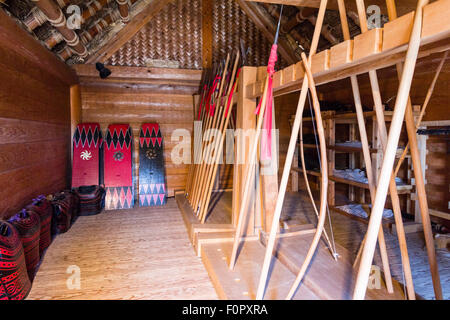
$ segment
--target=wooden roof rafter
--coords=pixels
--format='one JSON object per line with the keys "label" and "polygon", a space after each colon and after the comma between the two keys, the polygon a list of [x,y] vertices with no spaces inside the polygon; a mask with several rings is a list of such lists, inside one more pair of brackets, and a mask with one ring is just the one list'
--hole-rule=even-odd
{"label": "wooden roof rafter", "polygon": [[[243,0],[236,0],[240,7],[244,12],[250,19],[261,31],[271,44],[273,43],[276,31],[276,25],[270,16],[266,14],[259,8],[257,4],[253,3]],[[278,50],[281,56],[290,64],[297,63],[300,59],[295,53],[296,48],[293,48],[288,41],[280,37],[278,43]]]}
{"label": "wooden roof rafter", "polygon": [[[281,4],[295,6],[306,7],[319,8],[320,0],[244,0],[250,2],[256,2],[277,4]],[[404,0],[398,3],[397,10],[398,14],[401,15],[414,10],[416,8],[417,0]],[[380,7],[382,14],[387,14],[386,0],[371,0],[367,1],[367,5],[376,5]],[[354,0],[346,1],[347,9],[353,11],[357,11],[356,4]],[[338,6],[337,1],[329,1],[326,9],[338,10]]]}
{"label": "wooden roof rafter", "polygon": [[109,41],[87,59],[86,63],[104,62],[112,56],[115,52],[138,32],[156,15],[168,4],[175,0],[145,0],[138,3],[138,5],[144,6],[140,8],[136,7],[130,14],[130,22],[116,33],[113,39],[110,35]]}

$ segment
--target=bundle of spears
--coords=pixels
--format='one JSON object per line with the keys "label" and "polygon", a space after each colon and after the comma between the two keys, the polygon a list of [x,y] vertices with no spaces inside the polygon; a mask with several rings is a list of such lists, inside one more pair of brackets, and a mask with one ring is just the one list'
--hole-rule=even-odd
{"label": "bundle of spears", "polygon": [[224,139],[226,131],[229,126],[234,127],[234,121],[230,121],[233,116],[233,97],[238,81],[241,68],[245,62],[245,52],[241,42],[241,52],[237,50],[232,59],[228,53],[226,60],[213,67],[210,72],[205,72],[204,80],[202,86],[196,118],[194,124],[194,132],[201,131],[201,135],[196,134],[193,141],[192,147],[193,161],[190,166],[186,185],[185,194],[190,204],[200,221],[204,223],[208,214],[208,209],[221,158],[223,154]]}

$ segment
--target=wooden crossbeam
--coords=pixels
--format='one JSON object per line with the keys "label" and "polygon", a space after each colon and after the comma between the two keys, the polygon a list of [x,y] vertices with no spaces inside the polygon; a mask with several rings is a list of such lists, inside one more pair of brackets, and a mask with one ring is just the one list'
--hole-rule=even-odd
{"label": "wooden crossbeam", "polygon": [[150,0],[145,8],[138,14],[131,18],[131,22],[129,23],[116,34],[113,39],[91,56],[89,58],[86,62],[87,63],[104,62],[108,59],[121,47],[135,35],[143,27],[156,15],[168,4],[175,0]]}
{"label": "wooden crossbeam", "polygon": [[[320,0],[244,0],[250,2],[257,2],[288,5],[306,7],[319,8]],[[403,0],[397,7],[397,11],[400,16],[415,9],[418,0]],[[371,0],[367,2],[367,5],[376,5],[380,7],[381,13],[386,14],[387,10],[385,0]],[[355,1],[346,1],[347,10],[356,11],[356,6]],[[326,9],[338,10],[337,1],[329,1]]]}

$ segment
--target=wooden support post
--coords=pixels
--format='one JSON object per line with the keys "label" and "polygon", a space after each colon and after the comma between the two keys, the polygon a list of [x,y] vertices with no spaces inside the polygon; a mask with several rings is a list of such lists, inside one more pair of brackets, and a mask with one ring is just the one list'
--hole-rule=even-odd
{"label": "wooden support post", "polygon": [[[381,221],[389,185],[390,185],[395,157],[409,93],[420,44],[422,22],[423,6],[427,4],[428,0],[419,0],[414,20],[414,23],[405,61],[405,69],[402,75],[397,96],[387,144],[385,150],[381,172],[375,199],[372,210],[365,242],[357,277],[353,299],[364,299],[367,287],[372,262],[376,244],[376,238],[381,226]],[[357,0],[358,9],[361,19],[365,14],[365,8],[362,0]],[[374,79],[371,78],[371,85]]]}
{"label": "wooden support post", "polygon": [[[424,175],[425,177],[426,154],[421,159],[416,133],[416,128],[411,101],[408,93],[406,101],[405,119],[407,132],[411,151],[411,156],[414,170],[415,182],[419,200],[419,204],[427,250],[430,267],[436,299],[441,300],[443,299],[438,267],[436,259],[433,236],[429,214],[425,186]],[[397,17],[396,11],[393,8],[395,0],[387,0],[389,10],[390,7],[389,15],[391,20]],[[403,70],[401,64],[397,64],[397,71],[399,80],[403,80],[402,77]],[[426,147],[421,149],[426,152]]]}
{"label": "wooden support post", "polygon": [[[292,170],[291,175],[291,186],[292,192],[298,192],[299,188],[299,183],[298,178],[299,180],[298,171],[294,170]],[[299,161],[298,162],[299,152],[299,147],[296,147],[294,152],[293,159],[292,168],[294,169],[298,169],[299,165],[298,167]]]}
{"label": "wooden support post", "polygon": [[[70,103],[71,125],[71,132],[70,141],[72,141],[77,126],[82,120],[82,105],[80,85],[77,84],[70,87]],[[73,151],[72,142],[70,143],[71,149],[71,159],[73,159]]]}
{"label": "wooden support post", "polygon": [[[332,111],[324,113],[329,116],[325,122],[327,142],[327,145],[335,145],[335,134],[336,130],[335,125],[335,121],[332,115],[335,113]],[[333,175],[333,171],[335,167],[335,149],[328,149],[327,151],[328,163],[327,161],[328,167],[328,171],[330,175]],[[328,206],[335,206],[335,181],[328,181]]]}
{"label": "wooden support post", "polygon": [[257,160],[257,154],[264,116],[265,114],[268,94],[269,80],[267,76],[266,80],[258,117],[257,120],[256,129],[251,129],[250,140],[250,146],[247,150],[248,159],[245,163],[244,176],[243,174],[244,179],[242,187],[242,193],[241,198],[242,200],[239,212],[238,222],[236,229],[231,257],[229,267],[232,271],[235,265],[241,240],[241,233],[245,223],[247,223],[248,217],[250,215],[250,225],[254,219],[255,187],[255,167]]}
{"label": "wooden support post", "polygon": [[[256,99],[250,99],[246,98],[247,94],[247,84],[255,82],[257,71],[257,67],[242,67],[240,77],[239,75],[238,92],[238,101],[236,111],[236,128],[238,133],[242,133],[236,136],[234,164],[233,190],[232,203],[232,223],[236,228],[239,218],[240,204],[242,203],[242,199],[245,169],[245,164],[248,163],[249,156],[245,133],[249,129],[253,130],[256,126],[256,117],[254,113],[256,106]],[[248,221],[247,234],[253,234],[252,229],[253,229],[252,222],[253,222],[254,210],[253,206],[249,206],[249,217]],[[250,203],[254,203],[252,200]]]}
{"label": "wooden support post", "polygon": [[[358,123],[363,149],[363,154],[365,159],[367,176],[372,205],[375,197],[375,184],[373,177],[372,165],[370,159],[370,153],[368,145],[367,136],[364,119],[359,89],[358,81],[356,76],[352,76],[351,81],[357,115]],[[380,248],[380,252],[382,260],[387,289],[389,293],[393,293],[393,288],[389,265],[389,262],[384,237],[383,229],[381,225],[378,231],[378,241]],[[367,31],[367,27],[365,19],[365,12],[359,12],[360,18],[361,29],[363,33]],[[343,0],[338,0],[339,9],[341,12],[346,12]],[[361,2],[357,1],[358,9],[362,10],[361,8]],[[343,13],[339,16],[343,18]],[[348,36],[348,31],[344,33]],[[362,7],[364,7],[363,2]]]}
{"label": "wooden support post", "polygon": [[[355,141],[356,139],[356,131],[355,124],[351,123],[349,125],[349,140],[351,141]],[[353,152],[349,154],[349,168],[351,169],[355,169],[356,167],[356,156]],[[355,195],[355,190],[354,186],[350,185],[349,187],[349,191],[348,196],[350,201],[354,202],[356,198]]]}
{"label": "wooden support post", "polygon": [[273,216],[275,209],[276,201],[278,194],[278,156],[277,135],[275,131],[276,126],[275,123],[275,105],[276,104],[272,103],[272,128],[274,129],[271,136],[272,140],[271,142],[272,146],[271,148],[272,152],[271,151],[272,156],[270,161],[264,163],[260,160],[261,165],[260,166],[262,195],[262,199],[264,212],[264,217],[263,222],[265,232],[270,232],[271,225],[273,220]]}
{"label": "wooden support post", "polygon": [[441,300],[443,299],[438,267],[437,262],[433,236],[428,208],[427,198],[426,194],[423,168],[421,162],[420,154],[416,134],[416,130],[414,122],[414,118],[411,104],[408,104],[406,108],[405,117],[412,161],[413,164],[416,189],[418,195],[420,212],[423,226],[428,257],[436,300]]}
{"label": "wooden support post", "polygon": [[212,24],[213,0],[202,0],[202,58],[203,68],[211,68],[212,64],[213,38],[213,28]]}

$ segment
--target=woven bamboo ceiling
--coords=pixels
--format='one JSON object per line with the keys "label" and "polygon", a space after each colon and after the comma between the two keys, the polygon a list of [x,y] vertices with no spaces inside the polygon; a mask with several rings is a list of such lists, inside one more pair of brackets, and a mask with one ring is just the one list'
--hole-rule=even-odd
{"label": "woven bamboo ceiling", "polygon": [[[241,40],[250,48],[247,64],[252,65],[265,65],[267,61],[280,12],[280,5],[278,0],[257,2],[241,0],[0,0],[0,6],[40,42],[69,65],[83,63],[104,62],[111,65],[138,66],[148,66],[158,61],[169,66],[192,69],[201,69],[204,61],[203,45],[205,33],[203,29],[211,27],[212,62],[221,61],[232,49],[237,49]],[[300,54],[303,50],[308,52],[316,18],[318,1],[289,0],[283,10],[279,46],[279,66],[285,66],[300,60]],[[338,13],[332,5],[327,11],[318,50],[325,49],[341,41],[342,37]],[[352,36],[360,33],[357,14],[350,7],[347,12]],[[78,27],[74,18],[77,11],[82,16]],[[413,1],[407,0],[409,6],[414,6]],[[303,4],[309,7],[302,7],[295,4]],[[76,27],[68,27],[70,22]]]}

